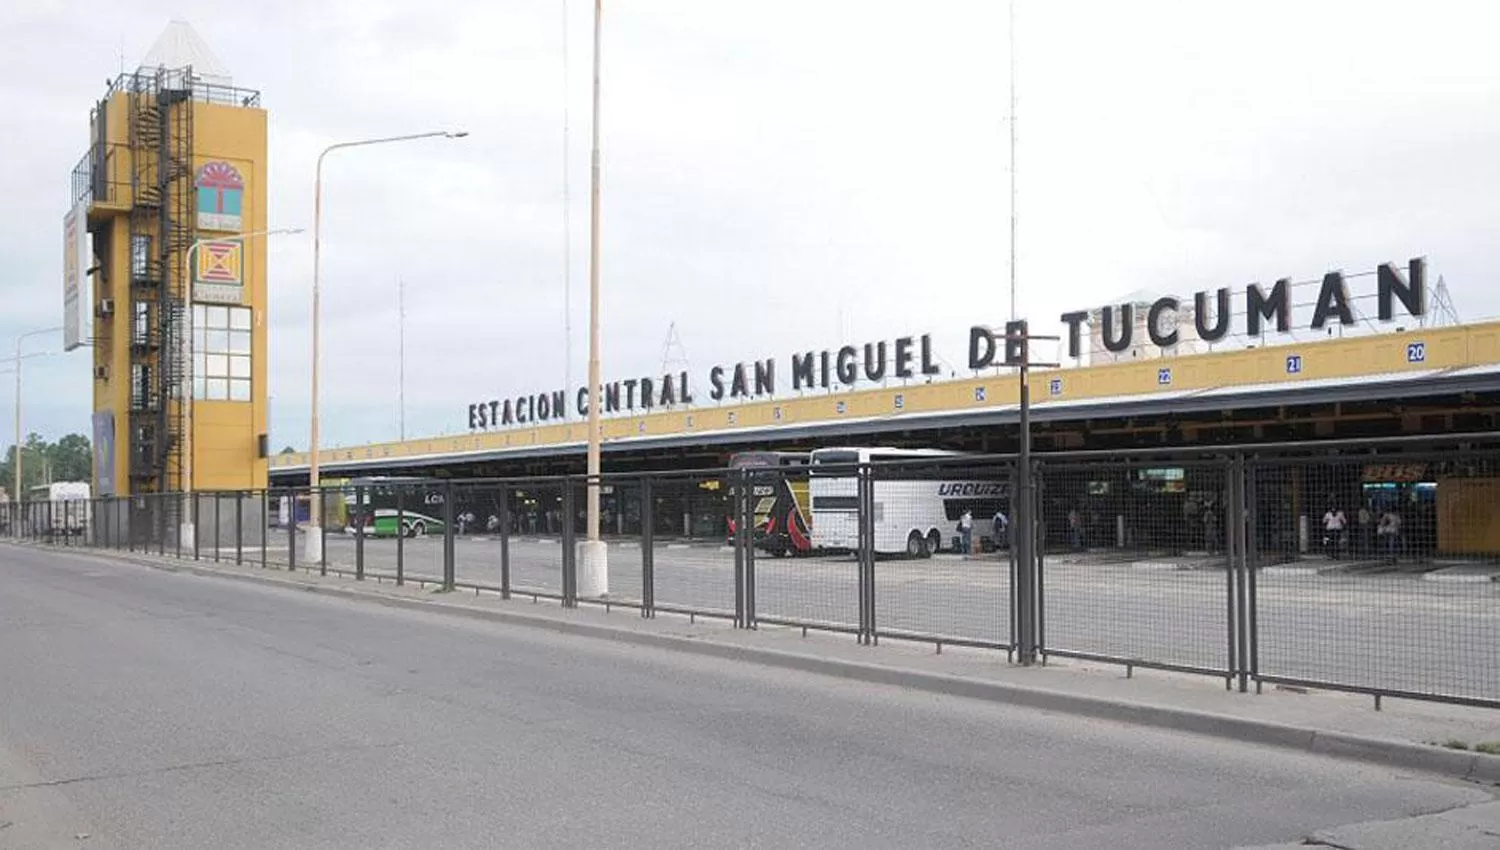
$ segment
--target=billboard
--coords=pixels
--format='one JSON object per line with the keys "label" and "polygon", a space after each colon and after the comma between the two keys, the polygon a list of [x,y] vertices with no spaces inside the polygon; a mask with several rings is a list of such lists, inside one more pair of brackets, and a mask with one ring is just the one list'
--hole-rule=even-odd
{"label": "billboard", "polygon": [[102,497],[115,495],[115,424],[112,411],[96,411],[93,416],[93,438],[95,494]]}
{"label": "billboard", "polygon": [[93,265],[92,243],[87,228],[87,204],[81,203],[66,214],[64,221],[65,240],[64,273],[64,349],[70,351],[90,343],[93,335],[93,296],[90,271]]}
{"label": "billboard", "polygon": [[238,240],[217,240],[198,243],[193,267],[193,300],[197,302],[239,305],[243,303],[243,244]]}

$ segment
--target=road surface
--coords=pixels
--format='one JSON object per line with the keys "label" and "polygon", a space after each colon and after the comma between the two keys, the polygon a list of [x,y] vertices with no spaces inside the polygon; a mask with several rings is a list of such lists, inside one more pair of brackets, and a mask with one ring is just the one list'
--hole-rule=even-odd
{"label": "road surface", "polygon": [[1436,811],[1486,798],[1478,789],[1298,754],[702,658],[57,553],[0,547],[0,847],[82,848],[897,847],[1153,848],[1238,846],[1290,841],[1315,829]]}

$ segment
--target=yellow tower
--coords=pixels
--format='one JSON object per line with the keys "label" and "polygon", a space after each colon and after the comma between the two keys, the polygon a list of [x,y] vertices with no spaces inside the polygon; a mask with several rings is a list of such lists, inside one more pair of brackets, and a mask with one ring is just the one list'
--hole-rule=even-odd
{"label": "yellow tower", "polygon": [[258,488],[267,482],[267,288],[264,233],[267,228],[267,120],[258,92],[235,87],[222,66],[188,23],[173,21],[135,72],[119,75],[91,112],[91,145],[73,174],[68,249],[67,346],[93,343],[95,492],[103,496],[158,492]]}

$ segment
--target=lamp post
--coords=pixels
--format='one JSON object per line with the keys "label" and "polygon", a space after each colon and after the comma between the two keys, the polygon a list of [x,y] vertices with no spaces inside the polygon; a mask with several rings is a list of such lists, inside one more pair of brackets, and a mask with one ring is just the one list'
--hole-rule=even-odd
{"label": "lamp post", "polygon": [[14,358],[15,386],[15,459],[13,467],[13,479],[16,501],[21,501],[22,464],[22,362],[24,358],[22,352],[24,339],[63,331],[63,327],[58,326],[24,332],[16,338],[16,352]]}
{"label": "lamp post", "polygon": [[304,552],[309,562],[321,563],[323,558],[321,530],[322,506],[319,491],[319,442],[320,428],[319,405],[320,365],[320,237],[321,215],[321,176],[324,159],[333,151],[348,148],[413,141],[431,138],[459,139],[468,136],[467,131],[432,131],[422,133],[366,139],[332,144],[322,150],[317,159],[315,179],[315,203],[313,237],[313,252],[314,266],[312,288],[311,323],[311,401],[309,457],[310,511]]}
{"label": "lamp post", "polygon": [[590,326],[588,371],[589,401],[587,417],[587,534],[576,585],[577,595],[587,597],[604,596],[608,591],[607,547],[600,537],[600,503],[601,443],[600,420],[601,392],[600,343],[601,173],[600,117],[601,81],[602,0],[594,0],[593,37],[591,180],[590,285]]}
{"label": "lamp post", "polygon": [[[182,327],[184,332],[181,347],[184,359],[184,385],[182,389],[182,401],[184,425],[180,489],[190,506],[194,489],[193,466],[193,404],[194,400],[193,381],[193,321],[192,317],[193,261],[202,245],[217,242],[238,241],[243,243],[253,238],[265,236],[302,233],[303,228],[274,228],[222,238],[208,237],[195,240],[185,252],[181,279],[183,283],[182,302]],[[193,512],[190,508],[182,512],[179,540],[196,540],[193,520]]]}

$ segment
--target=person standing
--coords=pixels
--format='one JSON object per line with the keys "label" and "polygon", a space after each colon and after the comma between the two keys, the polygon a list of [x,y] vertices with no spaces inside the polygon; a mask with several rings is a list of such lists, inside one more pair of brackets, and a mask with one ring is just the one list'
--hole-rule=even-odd
{"label": "person standing", "polygon": [[962,554],[966,556],[970,555],[972,551],[971,547],[973,526],[973,517],[971,511],[965,509],[958,522],[957,527],[960,539],[960,550]]}
{"label": "person standing", "polygon": [[1382,553],[1389,563],[1396,564],[1399,549],[1401,518],[1394,507],[1388,507],[1380,518],[1376,533],[1379,540]]}
{"label": "person standing", "polygon": [[995,546],[997,550],[1009,547],[1008,534],[1009,521],[1002,508],[996,511],[993,520],[993,530]]}
{"label": "person standing", "polygon": [[1079,551],[1083,550],[1085,545],[1082,518],[1077,508],[1070,510],[1067,519],[1069,540],[1072,548]]}
{"label": "person standing", "polygon": [[1347,524],[1347,519],[1343,511],[1335,505],[1330,506],[1323,519],[1325,530],[1324,543],[1330,557],[1335,560],[1339,560],[1343,538]]}
{"label": "person standing", "polygon": [[1374,546],[1373,534],[1375,518],[1369,504],[1365,503],[1361,505],[1356,518],[1357,525],[1356,554],[1361,557],[1368,557],[1373,554]]}

